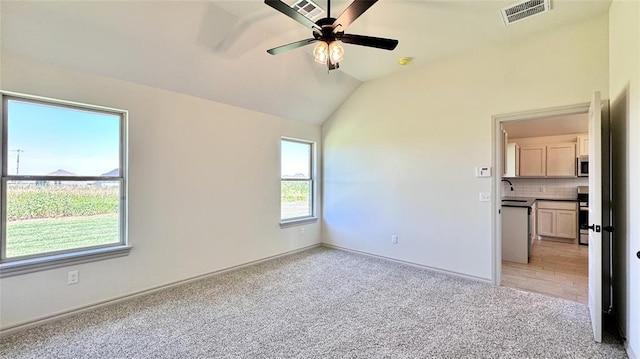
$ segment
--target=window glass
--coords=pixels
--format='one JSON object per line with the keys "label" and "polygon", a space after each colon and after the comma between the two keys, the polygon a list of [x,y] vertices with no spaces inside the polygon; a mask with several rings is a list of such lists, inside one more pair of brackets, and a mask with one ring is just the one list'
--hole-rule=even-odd
{"label": "window glass", "polygon": [[281,183],[281,220],[294,218],[307,217],[312,215],[312,200],[311,202],[312,186],[311,181],[289,181],[283,180]]}
{"label": "window glass", "polygon": [[312,143],[288,140],[281,140],[281,220],[288,220],[313,216],[313,175],[312,168],[313,154],[312,156],[313,147]]}
{"label": "window glass", "polygon": [[45,252],[54,252],[119,243],[119,201],[121,185],[118,181],[60,181],[54,180],[24,181],[6,181],[6,257],[9,258],[39,254]]}
{"label": "window glass", "polygon": [[2,121],[6,137],[3,149],[2,197],[2,212],[1,261],[6,262],[38,257],[49,257],[55,254],[76,252],[100,248],[126,245],[125,210],[124,205],[126,183],[122,168],[125,157],[124,152],[126,147],[124,143],[125,114],[121,112],[97,110],[88,105],[68,105],[46,100],[32,100],[20,97],[7,97],[3,95],[4,111]]}
{"label": "window glass", "polygon": [[281,149],[282,162],[281,171],[281,178],[292,178],[309,179],[311,176],[311,165],[310,161],[311,157],[311,144],[284,140],[283,139]]}
{"label": "window glass", "polygon": [[7,147],[8,151],[7,166],[7,175],[46,175],[69,176],[95,176],[106,175],[119,168],[120,140],[120,116],[59,106],[55,106],[10,99],[7,103]]}

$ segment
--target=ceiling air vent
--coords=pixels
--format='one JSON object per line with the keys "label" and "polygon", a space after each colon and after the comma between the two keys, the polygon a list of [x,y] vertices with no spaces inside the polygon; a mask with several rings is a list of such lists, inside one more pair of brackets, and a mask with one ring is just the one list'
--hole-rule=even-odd
{"label": "ceiling air vent", "polygon": [[521,20],[528,17],[548,11],[551,9],[550,4],[550,0],[525,0],[501,9],[501,13],[505,26]]}
{"label": "ceiling air vent", "polygon": [[302,15],[313,21],[315,21],[324,13],[323,9],[313,2],[309,0],[297,0],[290,6],[296,11]]}

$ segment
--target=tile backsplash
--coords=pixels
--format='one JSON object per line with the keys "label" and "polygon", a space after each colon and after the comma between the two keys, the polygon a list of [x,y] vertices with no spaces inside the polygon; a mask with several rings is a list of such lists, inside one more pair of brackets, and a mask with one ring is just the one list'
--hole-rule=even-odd
{"label": "tile backsplash", "polygon": [[514,191],[511,191],[508,183],[502,181],[502,197],[527,197],[553,199],[575,199],[577,196],[577,186],[588,186],[588,177],[578,177],[574,178],[556,178],[552,179],[542,178],[508,178],[513,184]]}

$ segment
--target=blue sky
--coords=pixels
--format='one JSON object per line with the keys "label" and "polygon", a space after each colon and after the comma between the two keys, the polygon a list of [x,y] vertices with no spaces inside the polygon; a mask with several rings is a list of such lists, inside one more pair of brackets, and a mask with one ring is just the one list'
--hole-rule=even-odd
{"label": "blue sky", "polygon": [[282,160],[281,175],[284,178],[296,178],[298,174],[302,174],[309,178],[309,170],[310,148],[309,144],[290,141],[281,141]]}
{"label": "blue sky", "polygon": [[[119,167],[119,132],[120,120],[119,116],[45,105],[15,100],[8,100],[8,134],[7,138],[8,154],[8,175],[15,175],[18,169],[20,175],[44,175],[62,169],[78,175],[100,175]],[[19,170],[17,166],[18,149],[20,157]]]}

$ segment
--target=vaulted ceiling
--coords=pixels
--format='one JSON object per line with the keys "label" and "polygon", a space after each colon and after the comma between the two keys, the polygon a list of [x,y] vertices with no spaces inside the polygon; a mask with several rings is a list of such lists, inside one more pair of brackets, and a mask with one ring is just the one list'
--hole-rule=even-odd
{"label": "vaulted ceiling", "polygon": [[[348,33],[399,39],[399,46],[393,51],[347,45],[340,69],[328,73],[326,67],[313,61],[312,45],[275,56],[267,54],[266,49],[310,37],[311,31],[264,4],[262,0],[222,1],[1,1],[2,51],[38,61],[165,89],[291,119],[320,124],[329,117],[362,82],[436,62],[490,44],[505,44],[532,36],[537,32],[592,17],[607,10],[611,0],[552,0],[552,10],[508,26],[503,25],[499,10],[515,2],[502,0],[452,1],[416,1],[380,0],[348,28]],[[332,16],[337,17],[352,1],[332,0]],[[396,61],[401,57],[412,57],[413,63],[401,67]],[[317,0],[318,5],[326,9],[326,0]]]}

